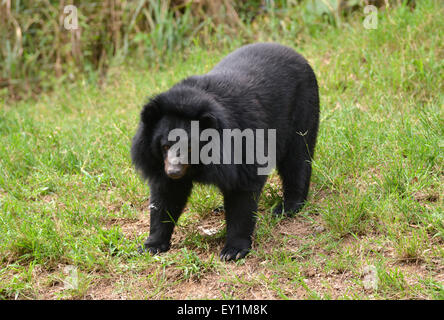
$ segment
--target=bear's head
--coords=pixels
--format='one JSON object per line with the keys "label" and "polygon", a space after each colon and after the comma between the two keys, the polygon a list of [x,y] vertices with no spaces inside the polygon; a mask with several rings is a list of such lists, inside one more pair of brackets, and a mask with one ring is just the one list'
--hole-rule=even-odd
{"label": "bear's head", "polygon": [[180,179],[193,174],[191,168],[202,165],[200,155],[203,144],[200,138],[203,130],[210,129],[218,131],[223,127],[223,115],[218,114],[219,106],[208,94],[201,90],[189,87],[175,87],[170,90],[160,94],[153,98],[143,107],[139,128],[133,140],[131,152],[133,163],[148,178],[161,172],[172,179]]}

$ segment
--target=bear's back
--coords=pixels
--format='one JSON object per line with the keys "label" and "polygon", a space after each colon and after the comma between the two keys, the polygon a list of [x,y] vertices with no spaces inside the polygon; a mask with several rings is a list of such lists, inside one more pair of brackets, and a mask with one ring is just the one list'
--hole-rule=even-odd
{"label": "bear's back", "polygon": [[303,72],[308,65],[307,61],[293,49],[289,47],[275,43],[256,43],[243,46],[228,55],[215,66],[208,74],[233,73],[242,73],[254,76],[255,78],[259,77],[269,79],[272,77],[282,78],[283,77],[291,78],[297,73]]}

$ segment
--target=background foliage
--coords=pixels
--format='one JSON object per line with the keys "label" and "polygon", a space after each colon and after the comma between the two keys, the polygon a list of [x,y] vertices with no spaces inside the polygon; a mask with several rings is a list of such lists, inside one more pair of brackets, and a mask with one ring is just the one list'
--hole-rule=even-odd
{"label": "background foliage", "polygon": [[[241,34],[246,41],[254,41],[258,29],[275,28],[292,28],[295,34],[306,31],[315,31],[317,24],[321,21],[327,21],[334,25],[340,25],[343,18],[367,4],[373,4],[379,7],[401,4],[401,0],[252,0],[244,1],[222,0],[116,0],[93,1],[73,0],[1,0],[0,8],[0,97],[19,98],[28,97],[52,88],[61,81],[73,79],[81,74],[94,81],[103,82],[109,67],[129,60],[160,66],[167,61],[176,50],[184,50],[194,43],[210,46],[224,46],[229,40],[230,35]],[[77,30],[65,30],[64,20],[67,16],[63,9],[66,5],[73,5],[77,7],[79,27]],[[217,41],[213,41],[216,34]]]}

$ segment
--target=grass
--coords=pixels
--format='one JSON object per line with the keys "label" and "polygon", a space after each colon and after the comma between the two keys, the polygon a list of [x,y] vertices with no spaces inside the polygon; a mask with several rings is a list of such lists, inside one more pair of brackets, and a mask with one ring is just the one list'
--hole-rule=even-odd
{"label": "grass", "polygon": [[[257,41],[273,40],[292,46],[309,59],[318,77],[321,100],[321,123],[309,201],[300,214],[293,218],[276,219],[269,214],[281,194],[278,175],[271,175],[262,195],[253,250],[246,260],[226,264],[217,258],[225,237],[223,214],[211,211],[222,203],[222,197],[215,187],[196,186],[173,237],[172,250],[159,256],[137,255],[137,248],[149,232],[148,204],[149,190],[132,168],[129,155],[130,141],[135,131],[141,106],[146,97],[166,89],[184,77],[206,72],[229,51],[242,44],[242,39],[234,39],[220,49],[195,46],[173,60],[168,67],[153,71],[121,66],[110,70],[107,82],[100,88],[83,80],[65,84],[52,94],[0,107],[0,299],[44,299],[121,298],[166,299],[171,298],[244,299],[444,299],[444,267],[443,152],[444,110],[442,30],[443,5],[436,1],[418,1],[415,11],[403,6],[379,13],[377,30],[363,29],[361,15],[355,14],[337,28],[326,24],[308,27],[305,33],[296,35],[286,20],[275,29],[258,32]],[[377,271],[377,287],[364,289],[364,271],[369,265]],[[70,276],[65,270],[75,270],[78,286],[74,289],[64,284]],[[204,232],[213,228],[215,233]]]}

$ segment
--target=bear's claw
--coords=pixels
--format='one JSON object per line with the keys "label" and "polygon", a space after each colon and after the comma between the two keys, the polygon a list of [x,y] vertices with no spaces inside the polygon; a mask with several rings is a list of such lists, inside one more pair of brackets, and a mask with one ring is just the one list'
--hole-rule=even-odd
{"label": "bear's claw", "polygon": [[221,261],[239,260],[243,258],[249,253],[250,249],[248,248],[237,248],[229,246],[226,246],[221,252],[220,257]]}

